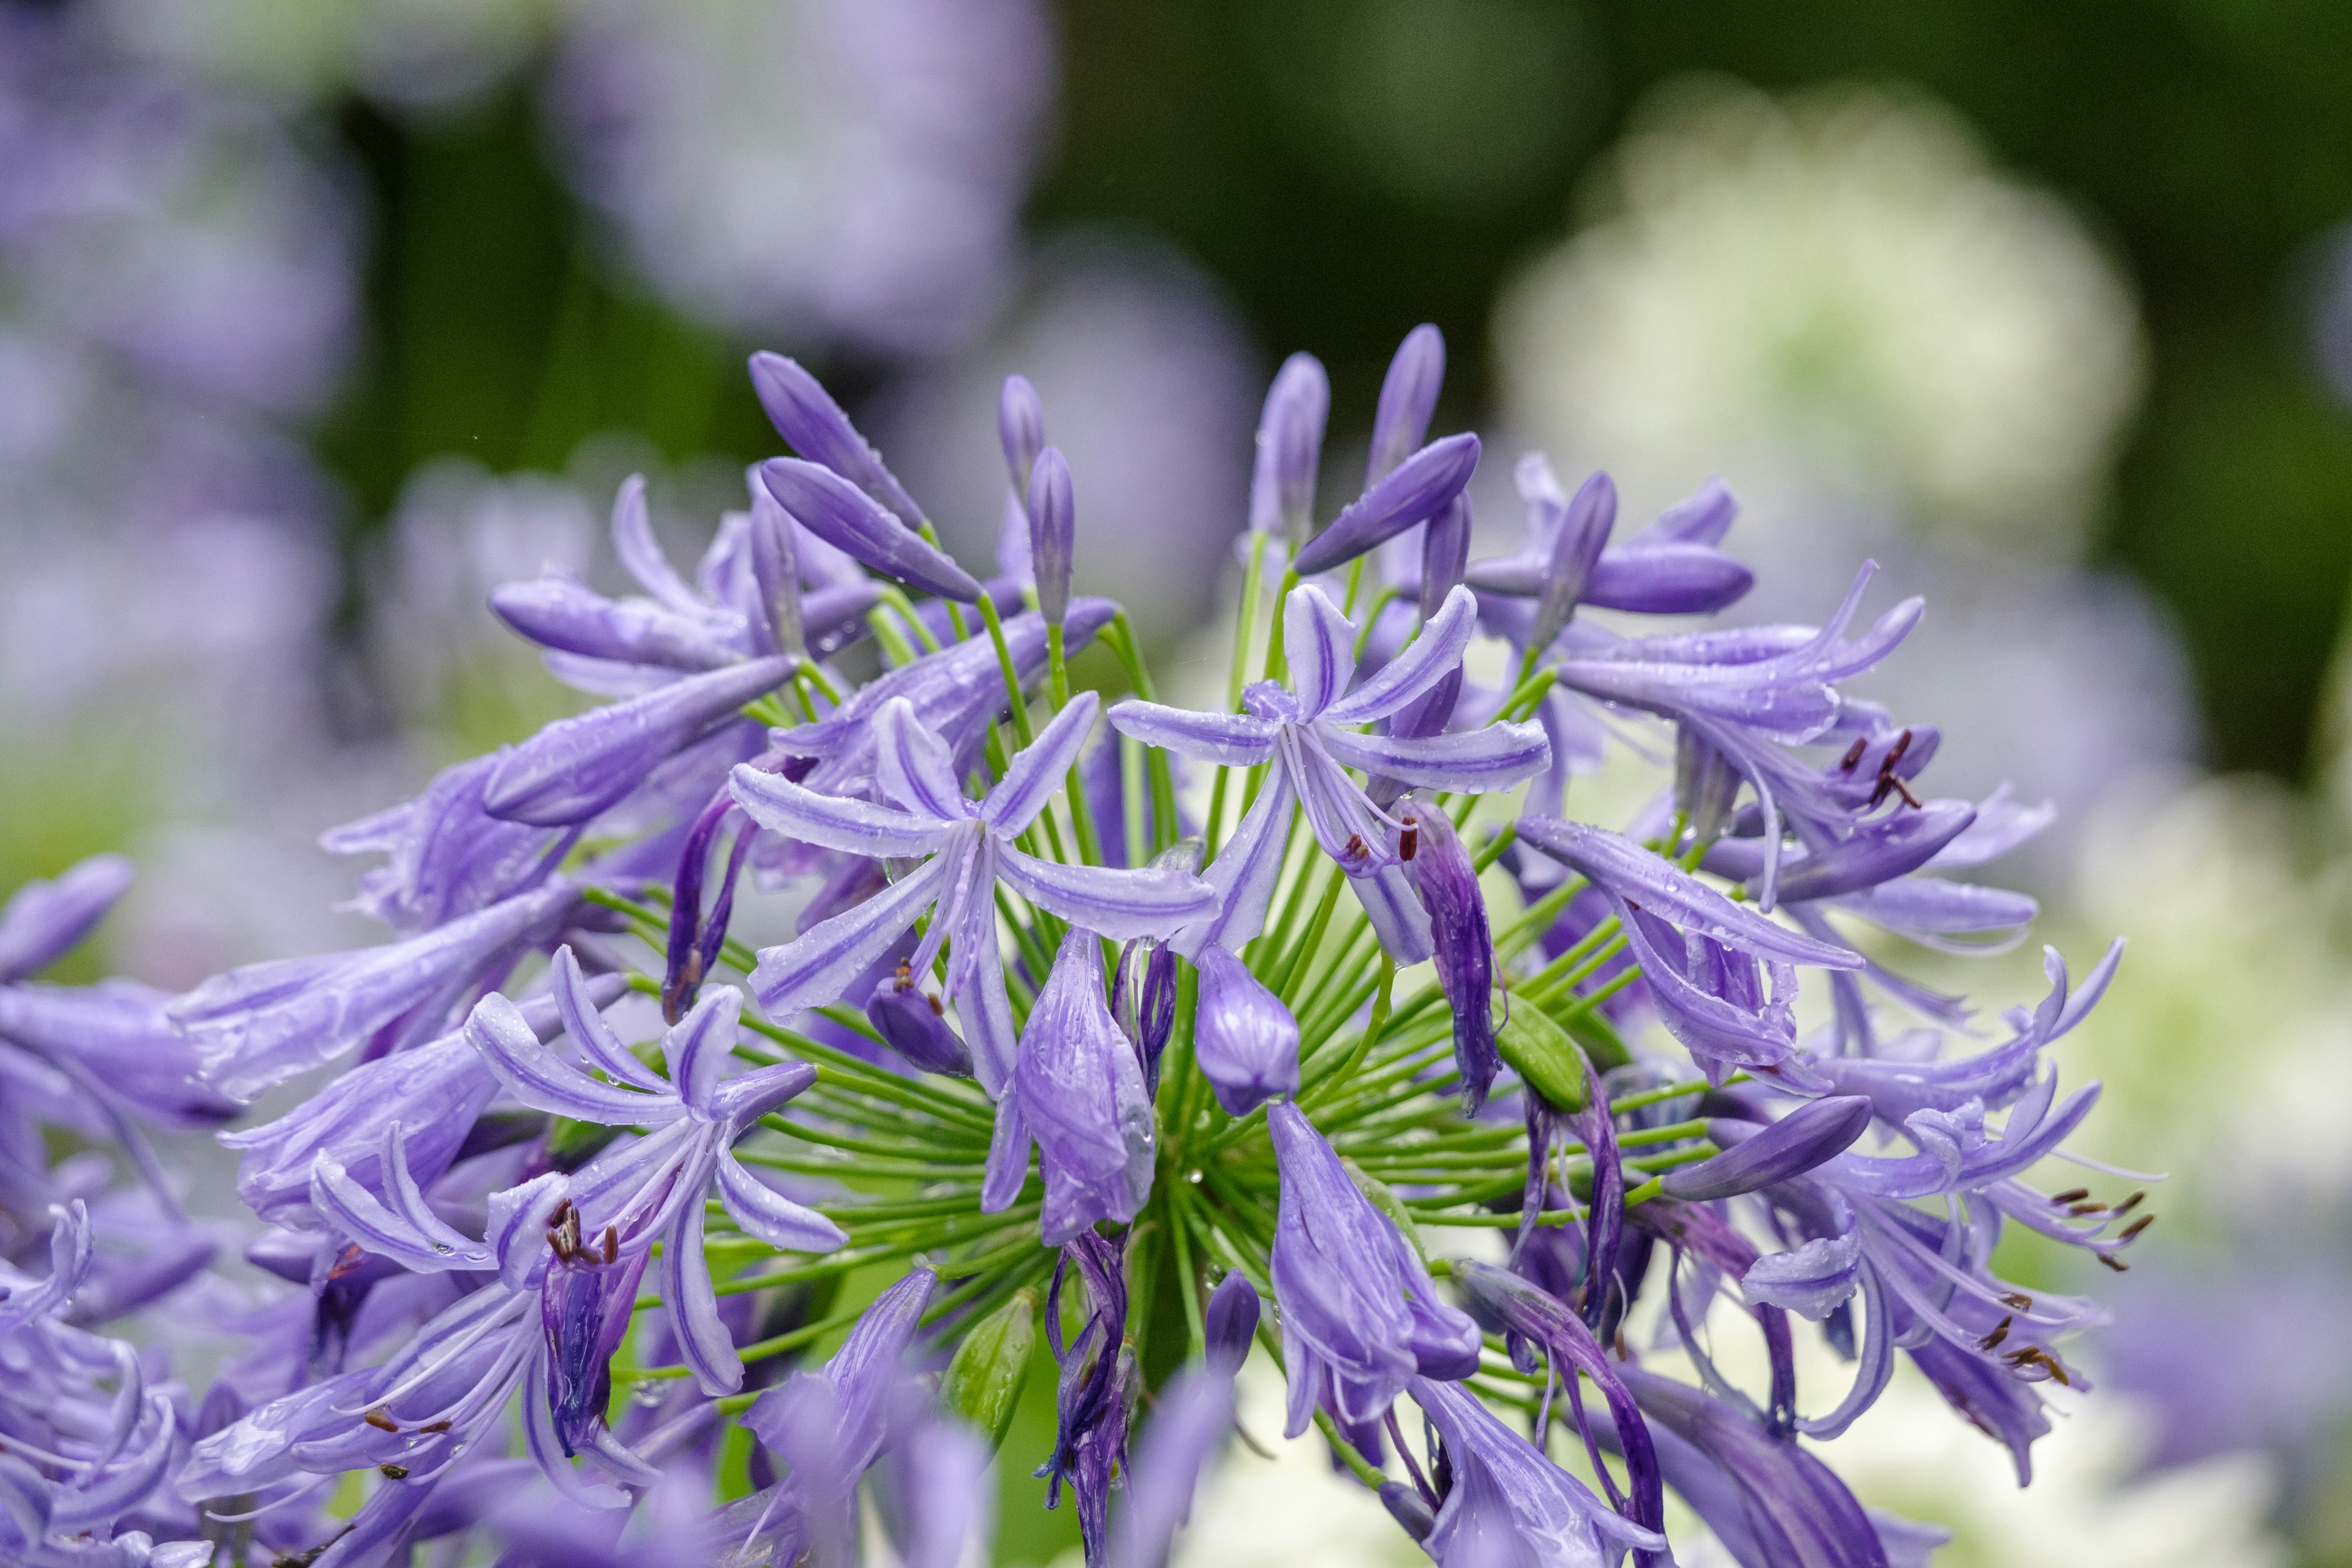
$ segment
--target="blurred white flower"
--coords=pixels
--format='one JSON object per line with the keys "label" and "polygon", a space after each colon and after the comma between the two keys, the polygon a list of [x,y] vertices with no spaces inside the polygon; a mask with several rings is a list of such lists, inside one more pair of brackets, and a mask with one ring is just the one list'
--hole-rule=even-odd
{"label": "blurred white flower", "polygon": [[950,548],[978,570],[994,560],[1009,482],[992,416],[1003,375],[1018,370],[1035,384],[1044,406],[1047,439],[1070,461],[1076,503],[1076,589],[1119,598],[1148,639],[1190,630],[1206,609],[1244,521],[1255,413],[1263,385],[1238,320],[1210,282],[1175,257],[1156,250],[1080,237],[1047,249],[1025,301],[996,334],[939,369],[906,380],[877,408],[873,433],[898,473],[934,517]]}
{"label": "blurred white flower", "polygon": [[412,106],[437,106],[469,100],[497,84],[527,58],[567,0],[104,0],[110,23],[131,48],[247,89],[290,100],[307,100],[354,87],[380,99]]}
{"label": "blurred white flower", "polygon": [[1669,86],[1642,112],[1600,180],[1597,222],[1521,279],[1500,308],[1497,334],[1507,403],[1517,424],[1560,455],[1589,456],[1666,496],[1725,470],[1753,492],[1756,466],[1796,469],[1814,488],[1854,488],[1898,509],[1911,524],[1953,529],[1985,544],[2062,558],[2071,552],[2097,495],[2118,428],[2137,397],[2143,357],[2132,296],[2079,223],[2056,199],[1993,173],[1955,118],[1925,101],[1846,88],[1778,101],[1713,79]]}
{"label": "blurred white flower", "polygon": [[1030,0],[592,0],[574,16],[556,66],[552,101],[560,151],[582,193],[614,216],[635,264],[668,300],[688,312],[733,331],[795,342],[843,342],[889,352],[932,350],[956,342],[990,319],[1017,251],[1017,221],[1052,85],[1052,44],[1043,12]]}

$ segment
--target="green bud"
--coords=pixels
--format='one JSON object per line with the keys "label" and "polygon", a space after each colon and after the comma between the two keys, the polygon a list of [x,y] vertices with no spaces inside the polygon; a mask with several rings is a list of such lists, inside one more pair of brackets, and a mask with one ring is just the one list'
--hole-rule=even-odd
{"label": "green bud", "polygon": [[1341,1164],[1360,1192],[1394,1224],[1425,1265],[1428,1260],[1412,1216],[1388,1185],[1362,1170],[1352,1158],[1341,1156]]}
{"label": "green bud", "polygon": [[1496,1034],[1499,1054],[1532,1090],[1559,1110],[1575,1111],[1583,1108],[1586,1067],[1580,1050],[1561,1026],[1532,1002],[1507,1000],[1505,1021]]}
{"label": "green bud", "polygon": [[1002,1446],[1025,1383],[1037,1335],[1038,1296],[1034,1289],[1023,1288],[1005,1305],[972,1327],[962,1341],[942,1379],[939,1394],[944,1405],[986,1436],[992,1449]]}

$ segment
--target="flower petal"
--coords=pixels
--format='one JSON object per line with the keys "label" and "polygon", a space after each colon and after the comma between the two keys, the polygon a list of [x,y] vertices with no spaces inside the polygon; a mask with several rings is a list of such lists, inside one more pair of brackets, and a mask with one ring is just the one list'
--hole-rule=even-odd
{"label": "flower petal", "polygon": [[684,1204],[666,1237],[662,1260],[664,1300],[670,1310],[673,1331],[682,1357],[705,1395],[719,1397],[735,1393],[743,1384],[743,1364],[719,1316],[704,1247],[705,1218],[699,1193]]}
{"label": "flower petal", "polygon": [[1251,715],[1200,712],[1130,698],[1113,706],[1108,714],[1112,727],[1145,744],[1156,746],[1188,758],[1226,765],[1244,766],[1263,763],[1272,753],[1277,723]]}
{"label": "flower petal", "polygon": [[1172,868],[1125,869],[1057,864],[1035,858],[1008,846],[998,846],[999,876],[1024,898],[1082,928],[1118,942],[1145,936],[1166,937],[1183,925],[1214,912],[1218,895],[1207,881]]}
{"label": "flower petal", "polygon": [[1394,777],[1421,787],[1472,793],[1506,789],[1544,771],[1550,762],[1549,742],[1539,722],[1493,724],[1477,730],[1418,738],[1372,736],[1318,727],[1318,736],[1337,761],[1369,773]]}
{"label": "flower petal", "polygon": [[756,1178],[740,1163],[730,1151],[720,1152],[716,1175],[721,1202],[744,1232],[782,1250],[823,1254],[845,1245],[847,1237],[830,1218],[787,1199]]}
{"label": "flower petal", "polygon": [[885,796],[910,814],[954,822],[971,811],[955,773],[945,742],[920,724],[910,703],[905,698],[894,698],[885,703],[876,720],[877,780]]}
{"label": "flower petal", "polygon": [[704,995],[686,1016],[664,1034],[662,1045],[675,1092],[688,1108],[709,1114],[712,1095],[737,1042],[741,994],[731,986],[715,988]]}
{"label": "flower petal", "polygon": [[1475,594],[1458,584],[1450,591],[1436,615],[1425,623],[1412,641],[1361,687],[1329,704],[1319,716],[1332,724],[1358,724],[1391,714],[1423,695],[1458,668],[1475,629],[1478,609]]}
{"label": "flower petal", "polygon": [[1465,489],[1476,467],[1481,445],[1475,434],[1462,433],[1442,438],[1420,448],[1373,484],[1298,552],[1294,569],[1302,576],[1314,576],[1343,565],[1400,533],[1440,513]]}
{"label": "flower petal", "polygon": [[803,528],[875,570],[944,598],[973,603],[980,597],[982,586],[965,569],[874,498],[828,468],[797,459],[775,458],[760,465],[761,481],[778,503]]}
{"label": "flower petal", "polygon": [[709,614],[709,606],[683,581],[664,553],[651,525],[646,500],[646,484],[643,475],[632,475],[623,481],[616,493],[611,521],[611,532],[616,553],[626,569],[646,591],[673,611],[698,618]]}
{"label": "flower petal", "polygon": [[478,1004],[465,1025],[465,1035],[509,1091],[528,1107],[567,1117],[616,1126],[665,1124],[685,1115],[685,1105],[674,1097],[645,1093],[599,1082],[562,1063],[540,1039],[511,1002],[495,992]]}
{"label": "flower petal", "polygon": [[931,854],[942,847],[956,824],[840,796],[825,795],[748,764],[739,764],[730,775],[730,788],[738,804],[761,826],[814,846],[874,858],[911,858]]}
{"label": "flower petal", "polygon": [[1278,767],[1268,774],[1257,798],[1234,835],[1202,877],[1219,899],[1213,916],[1176,931],[1170,943],[1180,954],[1193,959],[1209,943],[1234,950],[1261,932],[1282,865],[1295,799],[1287,767]]}
{"label": "flower petal", "polygon": [[1007,836],[1020,833],[1044,810],[1055,790],[1061,788],[1092,729],[1099,709],[1099,699],[1092,690],[1077,694],[1030,744],[1009,761],[1003,775],[980,808],[980,817]]}
{"label": "flower petal", "polygon": [[937,855],[914,872],[867,900],[825,921],[786,944],[761,950],[752,979],[753,991],[770,1017],[781,1019],[805,1009],[838,1000],[845,987],[906,931],[936,899],[950,857]]}
{"label": "flower petal", "polygon": [[618,1080],[652,1092],[667,1092],[667,1082],[629,1050],[602,1014],[569,943],[557,950],[552,962],[551,994],[555,1010],[565,1032],[590,1058],[593,1064]]}
{"label": "flower petal", "polygon": [[1353,647],[1356,628],[1317,584],[1304,584],[1292,590],[1284,607],[1285,653],[1303,721],[1311,721],[1345,692],[1353,679],[1355,665]]}

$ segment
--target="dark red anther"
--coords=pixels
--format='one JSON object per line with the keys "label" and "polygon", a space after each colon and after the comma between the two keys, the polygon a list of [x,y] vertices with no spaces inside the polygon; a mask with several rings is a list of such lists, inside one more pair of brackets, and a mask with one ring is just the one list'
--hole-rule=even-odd
{"label": "dark red anther", "polygon": [[932,1012],[938,1016],[943,1016],[943,1005],[939,995],[927,994],[926,998]]}
{"label": "dark red anther", "polygon": [[384,1409],[380,1407],[368,1411],[362,1418],[365,1424],[379,1430],[396,1434],[399,1429],[397,1423],[388,1415]]}
{"label": "dark red anther", "polygon": [[2079,1202],[2089,1197],[2090,1193],[2088,1188],[2077,1187],[2050,1195],[2049,1201],[2054,1205],[2066,1205]]}
{"label": "dark red anther", "polygon": [[1409,862],[1414,858],[1417,852],[1418,827],[1416,823],[1408,820],[1400,836],[1398,852],[1400,860]]}
{"label": "dark red anther", "polygon": [[604,1232],[602,1239],[603,1261],[609,1266],[617,1260],[617,1237],[615,1227],[608,1226]]}
{"label": "dark red anther", "polygon": [[2014,1320],[2012,1315],[2005,1315],[1994,1328],[1979,1341],[1978,1349],[1983,1352],[1990,1352],[1997,1347],[2004,1341]]}
{"label": "dark red anther", "polygon": [[2156,1217],[2152,1213],[2142,1216],[2126,1226],[2116,1238],[2119,1245],[2130,1242],[2139,1234],[2151,1225]]}
{"label": "dark red anther", "polygon": [[420,1426],[417,1430],[420,1434],[439,1434],[450,1431],[454,1424],[448,1420],[441,1420]]}
{"label": "dark red anther", "polygon": [[407,1468],[395,1463],[384,1462],[378,1467],[381,1473],[389,1479],[399,1480],[405,1479],[409,1473]]}
{"label": "dark red anther", "polygon": [[2028,1310],[2033,1306],[2033,1299],[2024,1292],[2011,1291],[2004,1294],[2000,1299],[2004,1304],[2018,1310]]}
{"label": "dark red anther", "polygon": [[1361,858],[1366,853],[1366,847],[1360,834],[1351,834],[1345,847],[1344,858],[1349,859]]}
{"label": "dark red anther", "polygon": [[2112,1206],[2109,1211],[2111,1217],[2120,1217],[2137,1207],[2145,1200],[2147,1194],[2144,1190],[2134,1193],[2120,1204]]}
{"label": "dark red anther", "polygon": [[1858,737],[1845,754],[1839,764],[1841,771],[1850,773],[1856,767],[1867,751],[1868,742],[1866,737]]}

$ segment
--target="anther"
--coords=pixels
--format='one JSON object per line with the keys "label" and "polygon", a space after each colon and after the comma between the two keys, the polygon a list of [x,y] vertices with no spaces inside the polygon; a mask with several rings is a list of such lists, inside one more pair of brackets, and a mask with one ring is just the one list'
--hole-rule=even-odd
{"label": "anther", "polygon": [[1983,1352],[1990,1352],[2003,1342],[2014,1320],[2012,1315],[2005,1315],[1994,1328],[1979,1341],[1978,1349]]}
{"label": "anther", "polygon": [[1851,773],[1864,755],[1868,748],[1867,737],[1857,737],[1839,764],[1840,770]]}
{"label": "anther", "polygon": [[2083,1187],[2077,1187],[2050,1195],[2049,1201],[2055,1205],[2066,1205],[2079,1202],[2091,1196],[2089,1189]]}
{"label": "anther", "polygon": [[2144,1215],[2134,1221],[2116,1236],[2118,1245],[2130,1242],[2139,1234],[2151,1225],[2156,1217],[2153,1214]]}
{"label": "anther", "polygon": [[425,1425],[416,1430],[421,1434],[437,1434],[448,1432],[453,1428],[453,1422],[446,1419]]}
{"label": "anther", "polygon": [[2108,1254],[2101,1253],[2095,1255],[2100,1263],[2113,1271],[2119,1273],[2129,1272],[2129,1265],[2122,1260]]}
{"label": "anther", "polygon": [[617,1239],[615,1227],[608,1226],[604,1232],[602,1239],[603,1261],[609,1266],[617,1260]]}
{"label": "anther", "polygon": [[1344,850],[1343,858],[1352,859],[1362,858],[1367,852],[1365,844],[1360,835],[1351,833]]}
{"label": "anther", "polygon": [[1418,824],[1409,822],[1400,835],[1398,852],[1401,860],[1409,862],[1413,859],[1417,851]]}
{"label": "anther", "polygon": [[378,1468],[381,1473],[389,1479],[399,1480],[406,1479],[409,1473],[408,1468],[394,1463],[387,1462],[381,1464]]}
{"label": "anther", "polygon": [[381,1407],[367,1411],[362,1419],[366,1425],[383,1431],[395,1433],[399,1430],[398,1424]]}
{"label": "anther", "polygon": [[2033,1306],[2033,1299],[2024,1292],[2011,1291],[2003,1294],[2000,1299],[2003,1304],[2018,1310],[2028,1310]]}
{"label": "anther", "polygon": [[2074,1203],[2068,1206],[2068,1213],[2073,1215],[2105,1212],[2106,1205],[2094,1200]]}
{"label": "anther", "polygon": [[2144,1190],[2134,1193],[2122,1202],[2111,1207],[2109,1213],[2114,1217],[2119,1217],[2136,1208],[2147,1196]]}
{"label": "anther", "polygon": [[935,994],[927,994],[926,998],[931,1010],[936,1016],[943,1016],[943,1006],[940,998]]}

